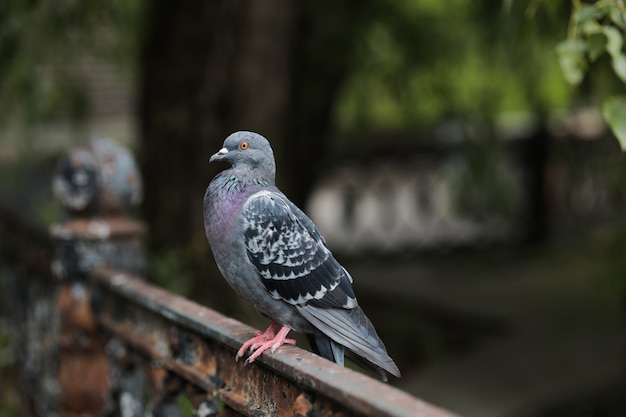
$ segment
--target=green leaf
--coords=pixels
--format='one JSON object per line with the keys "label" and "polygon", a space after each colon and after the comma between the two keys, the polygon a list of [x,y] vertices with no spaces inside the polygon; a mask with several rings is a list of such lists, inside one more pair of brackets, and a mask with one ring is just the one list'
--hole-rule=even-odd
{"label": "green leaf", "polygon": [[581,29],[584,34],[589,35],[593,34],[600,33],[603,31],[603,27],[595,20],[590,20],[580,25]]}
{"label": "green leaf", "polygon": [[622,49],[623,41],[623,37],[620,31],[614,27],[610,26],[603,27],[603,32],[607,38],[607,42],[606,49],[610,55],[614,57],[620,54]]}
{"label": "green leaf", "polygon": [[609,14],[610,18],[614,25],[615,25],[623,29],[626,29],[626,23],[624,19],[624,15],[622,13],[617,7],[613,7],[612,9],[611,7]]}
{"label": "green leaf", "polygon": [[626,83],[626,57],[623,53],[612,57],[612,67],[616,74],[622,81]]}
{"label": "green leaf", "polygon": [[626,151],[626,96],[620,96],[612,97],[606,100],[603,105],[603,116],[618,140],[620,144],[622,151]]}
{"label": "green leaf", "polygon": [[600,0],[596,2],[594,6],[598,9],[609,8],[615,8],[615,0]]}
{"label": "green leaf", "polygon": [[589,58],[592,62],[598,58],[606,51],[607,39],[605,35],[601,33],[591,34],[587,39],[587,47]]}
{"label": "green leaf", "polygon": [[584,42],[580,41],[565,41],[556,46],[556,50],[559,58],[559,62],[563,75],[567,82],[573,85],[577,85],[582,81],[587,65],[585,57],[586,46]]}
{"label": "green leaf", "polygon": [[576,22],[580,24],[592,19],[597,18],[601,18],[604,13],[593,5],[589,5],[585,4],[577,10],[574,14],[574,18]]}

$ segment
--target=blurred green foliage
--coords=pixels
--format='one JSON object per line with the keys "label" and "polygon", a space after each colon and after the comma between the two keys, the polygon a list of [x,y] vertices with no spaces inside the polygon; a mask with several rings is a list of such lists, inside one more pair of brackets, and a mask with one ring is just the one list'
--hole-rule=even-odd
{"label": "blurred green foliage", "polygon": [[44,0],[38,1],[7,0],[0,3],[0,89],[2,96],[0,103],[0,123],[4,125],[17,124],[24,127],[38,122],[62,119],[77,122],[88,116],[88,99],[85,95],[81,83],[76,77],[76,65],[83,56],[98,56],[117,63],[131,69],[137,52],[138,26],[141,4],[139,0],[125,1],[85,2]]}
{"label": "blurred green foliage", "polygon": [[[592,72],[592,66],[608,56],[613,75],[626,85],[626,52],[624,46],[624,40],[626,33],[626,7],[623,0],[602,0],[592,3],[586,3],[579,0],[572,0],[573,6],[566,40],[561,42],[557,47],[560,65],[565,78],[571,85],[579,85],[584,79],[586,74]],[[626,99],[626,95],[614,95],[603,102],[603,114],[604,118],[613,131],[620,143],[622,150],[626,151]],[[622,85],[621,91],[625,91]]]}
{"label": "blurred green foliage", "polygon": [[[564,81],[554,55],[554,47],[567,28],[567,3],[535,0],[491,2],[487,1],[392,0],[371,2],[365,10],[371,16],[359,18],[358,34],[348,28],[349,22],[342,23],[355,45],[355,52],[341,58],[353,60],[335,109],[337,124],[345,129],[385,128],[406,128],[429,125],[448,117],[487,118],[501,111],[531,110],[567,106],[573,94]],[[0,124],[22,120],[27,124],[58,118],[80,121],[89,114],[89,102],[73,68],[80,56],[96,54],[132,72],[138,59],[143,26],[144,11],[142,1],[74,2],[8,0],[0,5],[0,89],[4,92],[0,104]],[[320,8],[320,13],[328,13],[328,8]]]}
{"label": "blurred green foliage", "polygon": [[389,3],[364,31],[359,48],[360,52],[337,105],[337,113],[340,125],[346,129],[374,127],[392,129],[431,125],[445,118],[490,119],[497,113],[511,111],[535,111],[567,106],[572,98],[571,90],[563,80],[553,49],[567,27],[564,3],[554,2],[537,7],[536,1],[505,1],[501,2],[457,0],[443,3],[436,0],[411,1],[395,0]]}
{"label": "blurred green foliage", "polygon": [[[358,29],[348,30],[348,21],[337,24],[339,31],[343,25],[354,50],[342,57],[332,58],[350,60],[348,73],[334,106],[335,123],[344,130],[399,129],[428,126],[450,118],[489,120],[501,112],[528,111],[543,115],[547,109],[565,108],[590,96],[605,96],[616,89],[616,81],[626,80],[626,57],[623,44],[625,11],[622,0],[603,0],[593,3],[533,0],[471,1],[455,0],[443,3],[436,0],[371,1],[360,11]],[[74,2],[8,0],[0,4],[0,125],[30,126],[39,122],[61,119],[80,124],[89,114],[89,98],[77,76],[76,65],[83,56],[100,57],[132,73],[139,59],[145,11],[143,1]],[[626,142],[626,130],[620,123],[625,101],[618,98],[605,101],[604,116],[622,142]],[[567,84],[581,84],[591,65],[609,60],[615,78],[607,80],[605,68],[583,91],[576,92]],[[329,9],[312,7],[311,13],[329,13]],[[320,52],[319,59],[332,59]]]}

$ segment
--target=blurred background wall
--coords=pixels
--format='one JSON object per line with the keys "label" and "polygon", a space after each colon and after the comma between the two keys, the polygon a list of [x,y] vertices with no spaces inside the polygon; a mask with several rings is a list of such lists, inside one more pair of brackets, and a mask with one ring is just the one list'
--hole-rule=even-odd
{"label": "blurred background wall", "polygon": [[[626,165],[617,141],[601,116],[603,102],[626,89],[618,61],[624,45],[610,34],[588,35],[579,56],[567,49],[594,23],[624,30],[622,1],[606,1],[595,9],[585,2],[513,1],[364,0],[326,3],[310,1],[140,1],[80,2],[74,1],[7,1],[0,5],[0,206],[43,228],[64,215],[51,196],[50,177],[60,153],[93,137],[110,137],[132,148],[140,161],[145,187],[144,204],[135,215],[148,223],[149,279],[256,326],[266,324],[246,304],[235,297],[216,271],[203,231],[201,208],[204,189],[220,168],[206,162],[234,130],[254,130],[269,138],[277,155],[278,185],[316,221],[333,250],[355,277],[356,292],[405,375],[393,384],[466,416],[624,416],[624,333]],[[0,416],[13,410],[11,334],[0,325]],[[11,245],[11,236],[3,234],[0,245]]]}

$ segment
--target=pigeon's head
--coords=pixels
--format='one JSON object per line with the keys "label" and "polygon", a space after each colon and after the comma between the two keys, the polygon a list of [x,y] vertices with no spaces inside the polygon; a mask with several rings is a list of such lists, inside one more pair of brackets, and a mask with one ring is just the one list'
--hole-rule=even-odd
{"label": "pigeon's head", "polygon": [[272,180],[274,179],[275,171],[275,162],[272,149],[267,139],[257,133],[246,131],[238,131],[227,137],[222,148],[210,158],[209,162],[220,161],[225,161],[230,163],[235,170],[248,171],[255,171]]}

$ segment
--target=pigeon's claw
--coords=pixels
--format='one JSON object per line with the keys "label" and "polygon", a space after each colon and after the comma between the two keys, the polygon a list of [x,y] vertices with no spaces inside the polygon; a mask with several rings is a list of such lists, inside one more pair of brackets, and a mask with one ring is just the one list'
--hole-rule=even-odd
{"label": "pigeon's claw", "polygon": [[242,345],[238,351],[236,355],[236,361],[238,361],[240,357],[244,356],[247,350],[254,350],[256,345],[259,341],[260,340],[265,340],[266,336],[263,335],[265,334],[258,331],[253,332],[256,335],[244,343]]}
{"label": "pigeon's claw", "polygon": [[253,362],[264,352],[269,349],[273,352],[278,348],[284,344],[289,344],[294,345],[297,341],[286,337],[291,329],[286,326],[282,326],[278,323],[272,322],[265,332],[262,333],[256,332],[254,337],[244,343],[236,354],[236,361],[245,354],[247,350],[251,350],[254,353],[245,361],[244,366]]}
{"label": "pigeon's claw", "polygon": [[276,335],[276,330],[279,325],[278,323],[272,322],[268,328],[262,333],[258,331],[254,332],[255,336],[243,343],[236,355],[236,362],[243,356],[244,356],[247,350],[255,351],[255,346],[259,344],[273,339]]}

